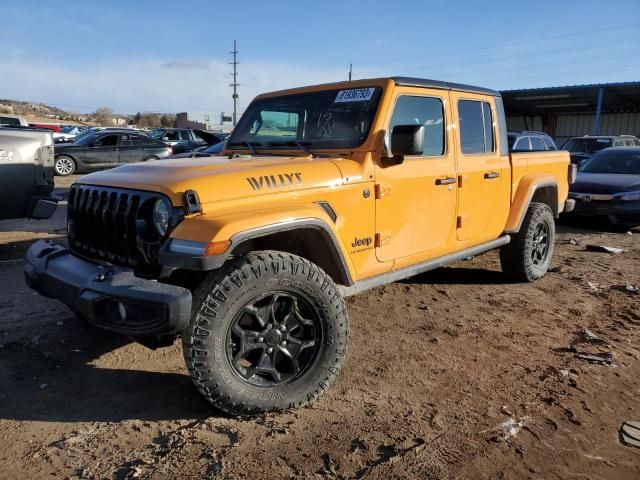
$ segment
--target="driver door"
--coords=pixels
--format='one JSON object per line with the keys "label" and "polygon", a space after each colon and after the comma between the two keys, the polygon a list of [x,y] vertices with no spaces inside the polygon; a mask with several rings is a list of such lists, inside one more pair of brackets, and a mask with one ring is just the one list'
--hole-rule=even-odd
{"label": "driver door", "polygon": [[407,156],[402,164],[385,167],[376,164],[376,256],[379,261],[387,261],[431,251],[443,247],[452,235],[455,228],[457,196],[456,166],[451,131],[446,126],[450,124],[449,93],[441,90],[403,88],[398,90],[393,109],[389,117],[387,130],[388,136],[395,125],[424,125],[424,149],[421,155]]}
{"label": "driver door", "polygon": [[108,134],[101,137],[94,142],[88,150],[86,157],[83,162],[87,165],[88,168],[95,169],[109,168],[117,165],[119,157],[119,135],[117,134]]}

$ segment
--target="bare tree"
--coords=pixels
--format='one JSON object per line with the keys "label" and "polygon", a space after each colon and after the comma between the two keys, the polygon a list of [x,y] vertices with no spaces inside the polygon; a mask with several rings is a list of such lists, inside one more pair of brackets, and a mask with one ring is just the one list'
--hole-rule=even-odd
{"label": "bare tree", "polygon": [[97,123],[102,126],[113,126],[113,121],[114,115],[112,110],[106,107],[103,107],[96,110],[93,115]]}

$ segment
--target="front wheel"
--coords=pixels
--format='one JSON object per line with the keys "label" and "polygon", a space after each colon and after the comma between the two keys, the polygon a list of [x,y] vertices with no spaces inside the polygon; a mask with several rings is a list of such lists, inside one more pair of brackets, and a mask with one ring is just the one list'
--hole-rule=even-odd
{"label": "front wheel", "polygon": [[54,169],[56,174],[60,176],[68,176],[72,174],[76,171],[76,166],[75,161],[71,158],[65,155],[61,155],[56,157],[54,163]]}
{"label": "front wheel", "polygon": [[214,406],[228,413],[241,415],[301,406],[319,397],[335,380],[346,354],[348,338],[348,319],[344,301],[330,277],[314,264],[300,257],[283,252],[263,251],[250,253],[231,262],[207,276],[195,293],[190,325],[183,334],[183,351],[188,369],[197,388]]}
{"label": "front wheel", "polygon": [[519,232],[513,235],[510,243],[502,247],[500,251],[500,259],[503,272],[516,281],[531,282],[544,276],[549,268],[555,245],[555,225],[552,209],[545,203],[532,202],[527,211]]}

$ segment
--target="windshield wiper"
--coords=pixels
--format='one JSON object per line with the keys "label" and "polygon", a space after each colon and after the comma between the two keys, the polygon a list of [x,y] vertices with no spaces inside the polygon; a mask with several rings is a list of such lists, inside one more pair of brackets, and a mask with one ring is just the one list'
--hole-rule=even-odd
{"label": "windshield wiper", "polygon": [[317,155],[310,151],[307,147],[311,145],[311,142],[305,141],[283,141],[279,142],[269,142],[269,145],[274,146],[296,146],[306,154],[308,155],[317,156]]}
{"label": "windshield wiper", "polygon": [[229,146],[244,146],[248,147],[251,151],[253,155],[257,155],[257,149],[256,151],[255,146],[261,146],[261,143],[257,142],[241,141],[237,142],[233,142],[226,144]]}

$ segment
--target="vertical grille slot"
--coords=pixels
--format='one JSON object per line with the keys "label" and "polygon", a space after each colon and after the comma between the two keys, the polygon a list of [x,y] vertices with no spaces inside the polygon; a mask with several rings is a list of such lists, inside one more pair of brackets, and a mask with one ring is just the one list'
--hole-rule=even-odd
{"label": "vertical grille slot", "polygon": [[147,192],[124,190],[84,185],[74,185],[69,196],[69,221],[73,228],[69,231],[69,245],[72,250],[84,256],[125,266],[134,267],[142,263],[148,265],[156,259],[143,256],[145,241],[139,236],[137,223],[144,220],[139,218],[142,205],[153,201],[159,195]]}

